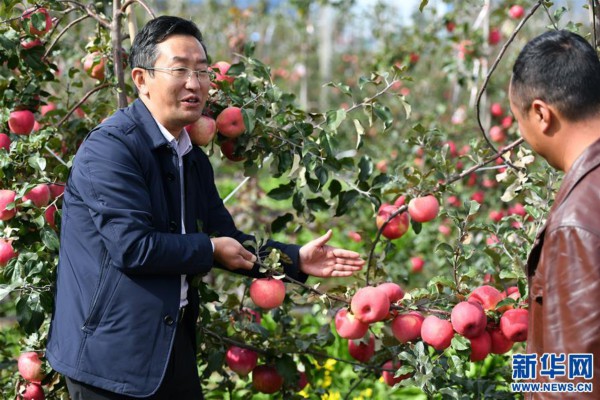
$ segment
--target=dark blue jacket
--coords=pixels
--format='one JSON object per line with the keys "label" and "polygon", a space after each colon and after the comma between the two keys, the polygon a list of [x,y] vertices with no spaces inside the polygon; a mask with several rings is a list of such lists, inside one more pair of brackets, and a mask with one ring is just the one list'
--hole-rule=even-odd
{"label": "dark blue jacket", "polygon": [[[213,267],[213,253],[209,236],[227,236],[243,242],[251,237],[237,230],[215,187],[213,170],[205,153],[196,147],[184,157],[185,207],[186,235],[181,234],[179,175],[175,150],[168,144],[148,110],[139,99],[130,106],[117,112],[91,132],[78,151],[68,180],[63,202],[60,257],[58,268],[55,302],[46,355],[54,370],[74,379],[100,388],[134,397],[149,396],[159,387],[167,365],[177,325],[176,320],[180,299],[181,274],[193,275],[207,272]],[[293,278],[305,280],[306,276],[297,271],[299,246],[270,243],[292,257],[293,265],[286,266],[286,272]],[[188,299],[194,322],[197,318],[199,301],[197,290],[190,286]],[[247,275],[257,275],[256,269]]]}

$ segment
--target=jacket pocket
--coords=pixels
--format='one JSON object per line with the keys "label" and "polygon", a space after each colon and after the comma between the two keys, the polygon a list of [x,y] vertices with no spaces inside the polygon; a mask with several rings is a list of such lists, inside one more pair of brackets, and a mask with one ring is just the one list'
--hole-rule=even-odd
{"label": "jacket pocket", "polygon": [[92,333],[98,325],[102,315],[109,301],[110,294],[106,293],[108,291],[114,292],[117,283],[108,286],[107,282],[111,281],[110,275],[114,277],[118,274],[110,274],[110,258],[107,251],[105,251],[100,268],[100,272],[97,284],[89,307],[87,316],[82,326],[82,330],[87,333]]}

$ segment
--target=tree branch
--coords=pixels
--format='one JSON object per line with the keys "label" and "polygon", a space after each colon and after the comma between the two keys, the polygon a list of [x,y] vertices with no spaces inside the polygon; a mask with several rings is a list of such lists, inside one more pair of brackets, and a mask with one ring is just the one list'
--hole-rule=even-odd
{"label": "tree branch", "polygon": [[152,19],[156,18],[156,16],[152,10],[144,1],[140,0],[128,0],[122,5],[120,11],[124,14],[128,7],[136,3],[140,4],[148,13],[152,18]]}
{"label": "tree branch", "polygon": [[57,2],[62,3],[68,3],[73,4],[83,10],[87,12],[87,14],[98,22],[102,26],[107,29],[111,29],[111,25],[109,21],[103,18],[94,10],[92,5],[87,6],[80,2],[73,0],[57,0]]}
{"label": "tree branch", "polygon": [[104,83],[98,86],[97,86],[86,93],[67,113],[58,123],[57,126],[58,129],[63,123],[67,122],[66,121],[76,109],[80,106],[94,93],[103,89],[111,86],[111,84],[109,83]]}
{"label": "tree branch", "polygon": [[57,43],[62,36],[72,27],[78,23],[90,17],[90,16],[86,14],[76,19],[71,22],[55,37],[50,45],[46,50],[43,57],[46,58],[50,53],[52,49]]}

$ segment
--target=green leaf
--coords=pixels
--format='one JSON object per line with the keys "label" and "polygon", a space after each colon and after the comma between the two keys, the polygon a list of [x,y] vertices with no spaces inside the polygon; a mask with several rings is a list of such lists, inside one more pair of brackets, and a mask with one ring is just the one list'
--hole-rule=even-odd
{"label": "green leaf", "polygon": [[316,198],[310,199],[307,200],[307,204],[310,209],[314,211],[324,211],[329,209],[330,207],[324,199],[320,197]]}
{"label": "green leaf", "polygon": [[428,4],[429,0],[422,0],[420,5],[419,7],[419,11],[422,12],[423,12],[423,10]]}
{"label": "green leaf", "polygon": [[342,188],[342,187],[341,183],[337,180],[333,179],[329,185],[330,198],[331,196],[332,198],[338,195],[338,192],[339,194]]}
{"label": "green leaf", "polygon": [[217,351],[211,351],[208,356],[207,363],[207,365],[205,373],[211,373],[221,368],[223,365],[225,355],[223,351],[219,350],[215,350]]}
{"label": "green leaf", "polygon": [[328,173],[327,169],[321,166],[320,166],[315,169],[315,175],[319,181],[322,186],[326,184],[328,180]]}
{"label": "green leaf", "polygon": [[355,203],[359,197],[359,192],[355,190],[348,191],[344,191],[339,194],[339,201],[336,210],[335,216],[339,216],[345,214]]}
{"label": "green leaf", "polygon": [[59,239],[55,231],[49,228],[44,228],[41,233],[41,234],[42,241],[46,247],[50,250],[58,250],[59,248]]}
{"label": "green leaf", "polygon": [[326,119],[328,128],[332,131],[335,132],[340,125],[344,120],[346,117],[346,111],[343,109],[337,109],[339,110],[328,111],[326,114]]}
{"label": "green leaf", "polygon": [[294,219],[293,215],[291,213],[287,213],[283,215],[278,217],[272,222],[271,227],[271,231],[274,233],[282,231],[286,226],[289,223]]}
{"label": "green leaf", "polygon": [[372,176],[374,168],[374,165],[370,157],[365,155],[366,156],[361,157],[361,158],[358,165],[359,169],[359,177],[358,175],[359,180],[364,182],[366,181]]}
{"label": "green leaf", "polygon": [[13,282],[10,284],[0,284],[0,302],[16,288],[19,285]]}
{"label": "green leaf", "polygon": [[280,375],[284,378],[284,382],[293,382],[295,379],[297,373],[297,369],[296,364],[291,356],[287,355],[282,355],[281,357],[275,360],[275,367]]}
{"label": "green leaf", "polygon": [[451,344],[452,348],[456,349],[457,350],[466,350],[470,348],[470,343],[467,338],[466,338],[461,335],[455,335],[452,339]]}
{"label": "green leaf", "polygon": [[296,182],[292,181],[286,184],[283,184],[273,189],[266,194],[273,199],[280,200],[284,200],[289,198],[293,195],[294,191],[295,183]]}
{"label": "green leaf", "polygon": [[389,108],[385,106],[378,103],[374,103],[376,104],[373,104],[373,110],[375,115],[383,122],[384,126],[384,130],[386,130],[392,125],[393,121],[393,116]]}
{"label": "green leaf", "polygon": [[25,332],[29,334],[39,331],[40,328],[45,318],[45,314],[40,302],[37,294],[33,293],[29,295],[19,298],[16,304],[17,320]]}

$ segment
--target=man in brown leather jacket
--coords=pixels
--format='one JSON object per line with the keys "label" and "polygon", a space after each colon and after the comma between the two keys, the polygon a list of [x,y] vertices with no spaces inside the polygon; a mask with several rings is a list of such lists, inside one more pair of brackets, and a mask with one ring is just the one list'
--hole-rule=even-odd
{"label": "man in brown leather jacket", "polygon": [[[566,172],[544,227],[539,232],[528,260],[529,298],[529,332],[526,352],[537,356],[537,372],[532,382],[571,384],[574,390],[589,389],[589,383],[593,385],[591,393],[574,393],[571,389],[553,393],[534,391],[525,392],[527,399],[600,399],[600,62],[594,49],[580,36],[567,31],[550,31],[534,39],[523,48],[514,66],[509,93],[511,107],[524,140],[553,167]],[[571,362],[578,354],[586,355],[588,363]]]}

